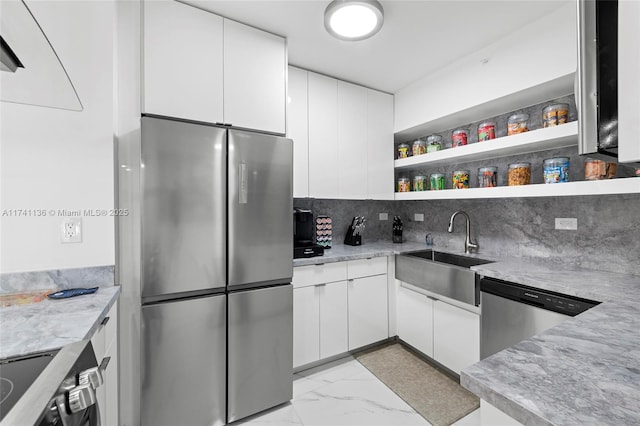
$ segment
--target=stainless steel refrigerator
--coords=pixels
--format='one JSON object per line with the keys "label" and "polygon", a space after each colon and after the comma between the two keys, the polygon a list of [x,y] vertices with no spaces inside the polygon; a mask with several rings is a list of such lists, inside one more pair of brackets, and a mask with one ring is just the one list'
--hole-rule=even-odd
{"label": "stainless steel refrigerator", "polygon": [[292,222],[292,141],[285,138],[145,115],[142,119],[141,176],[142,199],[141,358],[141,424],[146,425],[215,425],[234,421],[290,400],[292,396]]}

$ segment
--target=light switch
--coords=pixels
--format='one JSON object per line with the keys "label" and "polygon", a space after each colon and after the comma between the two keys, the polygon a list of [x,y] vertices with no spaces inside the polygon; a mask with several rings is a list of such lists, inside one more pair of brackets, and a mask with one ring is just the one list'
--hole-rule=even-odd
{"label": "light switch", "polygon": [[388,220],[388,213],[379,213],[379,219],[380,221],[384,221]]}
{"label": "light switch", "polygon": [[424,220],[424,214],[422,213],[415,213],[414,216],[414,221],[419,222],[425,221]]}

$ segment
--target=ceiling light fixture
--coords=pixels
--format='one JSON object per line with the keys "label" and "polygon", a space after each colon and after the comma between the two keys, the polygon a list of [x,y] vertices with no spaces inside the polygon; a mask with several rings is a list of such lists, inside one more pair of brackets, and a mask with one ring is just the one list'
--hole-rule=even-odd
{"label": "ceiling light fixture", "polygon": [[375,0],[333,0],[327,7],[325,11],[324,24],[326,29],[330,34],[339,39],[349,41],[356,41],[366,39],[377,33],[381,28],[383,24],[383,9],[379,2]]}

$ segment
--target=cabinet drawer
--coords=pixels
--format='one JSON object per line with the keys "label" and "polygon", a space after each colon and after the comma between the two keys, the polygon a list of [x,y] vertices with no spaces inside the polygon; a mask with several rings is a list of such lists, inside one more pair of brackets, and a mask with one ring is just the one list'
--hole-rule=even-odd
{"label": "cabinet drawer", "polygon": [[302,287],[338,281],[343,281],[347,279],[347,266],[345,262],[336,262],[333,263],[295,267],[293,273],[293,284],[294,288]]}
{"label": "cabinet drawer", "polygon": [[117,329],[117,303],[116,303],[98,326],[97,330],[91,338],[91,341],[98,364],[104,356],[108,349],[112,344],[116,337]]}
{"label": "cabinet drawer", "polygon": [[367,259],[362,259],[347,261],[348,279],[352,279],[361,277],[385,274],[387,273],[387,256],[383,257],[379,257]]}

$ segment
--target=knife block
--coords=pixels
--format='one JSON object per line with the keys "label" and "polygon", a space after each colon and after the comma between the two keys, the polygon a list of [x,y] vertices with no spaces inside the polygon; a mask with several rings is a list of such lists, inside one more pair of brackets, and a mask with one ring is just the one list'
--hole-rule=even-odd
{"label": "knife block", "polygon": [[344,244],[348,245],[357,246],[361,245],[362,243],[361,235],[353,235],[353,233],[350,227],[345,237]]}

